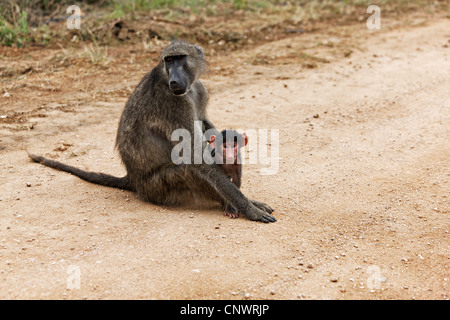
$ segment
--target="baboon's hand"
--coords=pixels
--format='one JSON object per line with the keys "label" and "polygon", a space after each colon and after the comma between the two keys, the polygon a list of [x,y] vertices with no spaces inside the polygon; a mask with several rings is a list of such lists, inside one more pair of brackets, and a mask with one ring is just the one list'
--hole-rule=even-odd
{"label": "baboon's hand", "polygon": [[266,212],[267,213],[272,214],[270,213],[274,212],[274,209],[273,209],[268,205],[262,202],[255,200],[250,200],[252,204],[261,210]]}
{"label": "baboon's hand", "polygon": [[225,211],[224,215],[229,217],[233,219],[238,218],[239,216],[239,214],[237,210],[229,203],[228,202],[225,206]]}
{"label": "baboon's hand", "polygon": [[251,220],[264,222],[266,223],[270,222],[274,222],[277,220],[272,215],[268,213],[263,211],[255,206],[250,202],[251,203],[247,206],[245,214],[247,218]]}

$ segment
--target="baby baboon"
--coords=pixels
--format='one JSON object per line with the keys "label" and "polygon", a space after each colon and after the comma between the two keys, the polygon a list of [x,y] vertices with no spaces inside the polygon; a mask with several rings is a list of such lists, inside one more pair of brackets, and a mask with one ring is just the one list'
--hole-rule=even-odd
{"label": "baby baboon", "polygon": [[[171,158],[171,152],[176,143],[172,139],[172,133],[177,129],[186,129],[193,138],[195,132],[202,134],[206,130],[216,130],[206,114],[206,108],[208,101],[208,93],[199,77],[207,71],[207,64],[201,47],[176,39],[163,51],[158,65],[141,80],[127,102],[119,123],[116,145],[128,174],[120,178],[105,174],[88,172],[32,154],[28,155],[36,162],[74,174],[85,180],[98,184],[135,191],[143,200],[162,205],[177,205],[188,195],[201,196],[224,203],[228,203],[239,213],[252,220],[271,222],[277,221],[271,214],[274,210],[264,203],[246,198],[241,192],[227,177],[224,172],[217,164],[197,163],[193,161],[188,164],[175,165]],[[202,141],[202,148],[206,148],[206,141]]]}
{"label": "baby baboon", "polygon": [[[221,131],[221,140],[217,141],[216,136],[211,134],[210,139],[210,148],[213,150],[214,156],[218,156],[217,158],[223,160],[219,165],[227,176],[233,183],[240,190],[242,173],[242,166],[240,149],[246,146],[248,142],[248,139],[245,133],[240,134],[234,130],[229,129]],[[225,206],[225,214],[231,218],[237,218],[239,214],[228,202]]]}

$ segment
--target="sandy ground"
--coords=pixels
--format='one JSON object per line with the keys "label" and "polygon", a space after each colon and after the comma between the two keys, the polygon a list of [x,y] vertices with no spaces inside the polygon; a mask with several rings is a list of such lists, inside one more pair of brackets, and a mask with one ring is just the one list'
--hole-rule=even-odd
{"label": "sandy ground", "polygon": [[[43,154],[86,169],[120,175],[124,174],[114,143],[118,120],[127,97],[144,74],[153,67],[158,52],[146,55],[137,49],[118,56],[108,69],[63,65],[66,61],[53,58],[60,50],[36,50],[19,59],[12,54],[0,61],[3,68],[24,68],[12,80],[3,83],[0,103],[0,132],[0,299],[405,299],[449,299],[450,273],[449,159],[450,155],[450,20],[436,19],[415,26],[388,28],[378,32],[356,26],[312,34],[301,34],[226,56],[211,58],[211,74],[204,80],[211,92],[209,115],[218,128],[279,130],[279,169],[274,175],[260,175],[263,164],[245,164],[242,191],[250,197],[266,202],[276,209],[277,223],[267,224],[225,217],[218,208],[199,204],[180,208],[164,208],[140,201],[134,193],[90,184],[71,175],[29,162],[25,150]],[[316,65],[304,65],[297,59],[300,51],[319,58]],[[352,50],[344,54],[342,50],[350,38],[353,42]]]}

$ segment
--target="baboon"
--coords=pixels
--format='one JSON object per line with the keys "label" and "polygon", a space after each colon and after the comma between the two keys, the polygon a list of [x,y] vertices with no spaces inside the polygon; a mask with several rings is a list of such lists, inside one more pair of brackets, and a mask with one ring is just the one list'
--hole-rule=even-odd
{"label": "baboon", "polygon": [[[219,165],[230,180],[239,190],[241,186],[242,170],[241,154],[240,149],[246,146],[248,142],[247,136],[244,132],[241,136],[237,131],[228,129],[221,132],[221,139],[217,140],[215,135],[211,135],[209,147],[212,151],[214,157],[217,155],[221,162]],[[225,215],[231,218],[237,218],[239,215],[233,207],[228,203],[225,206]]]}
{"label": "baboon", "polygon": [[[208,100],[208,93],[199,77],[207,71],[207,64],[202,49],[197,45],[193,45],[181,40],[175,40],[162,52],[159,64],[141,80],[127,102],[119,122],[116,141],[116,145],[127,173],[124,177],[115,177],[107,174],[87,172],[68,165],[39,156],[30,154],[31,159],[44,165],[71,173],[85,180],[102,185],[135,191],[141,199],[155,204],[168,206],[180,204],[188,196],[200,196],[223,204],[228,203],[239,213],[251,220],[266,222],[273,222],[277,221],[271,214],[274,210],[264,203],[246,198],[242,193],[227,177],[223,170],[216,164],[208,164],[204,162],[197,164],[193,161],[188,164],[173,164],[170,153],[176,143],[170,139],[174,130],[182,128],[188,130],[192,137],[196,131],[202,134],[207,130],[219,133],[207,116],[206,111]],[[202,148],[206,147],[206,141],[202,141]]]}

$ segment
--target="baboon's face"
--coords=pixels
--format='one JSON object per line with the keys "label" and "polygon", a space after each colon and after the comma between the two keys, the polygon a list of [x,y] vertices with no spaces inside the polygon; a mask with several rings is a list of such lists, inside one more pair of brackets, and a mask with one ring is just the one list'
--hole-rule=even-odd
{"label": "baboon's face", "polygon": [[184,95],[188,91],[190,86],[192,82],[192,78],[189,71],[188,62],[188,55],[176,55],[174,56],[168,56],[164,58],[165,65],[166,71],[168,75],[169,81],[169,88],[174,95]]}
{"label": "baboon's face", "polygon": [[221,141],[217,141],[215,135],[211,135],[210,141],[210,145],[212,149],[214,149],[214,157],[217,150],[219,157],[223,157],[223,164],[237,164],[238,157],[239,153],[239,149],[244,147],[247,145],[248,141],[247,135],[244,132],[242,135],[233,130],[223,130],[222,133],[222,137]]}

